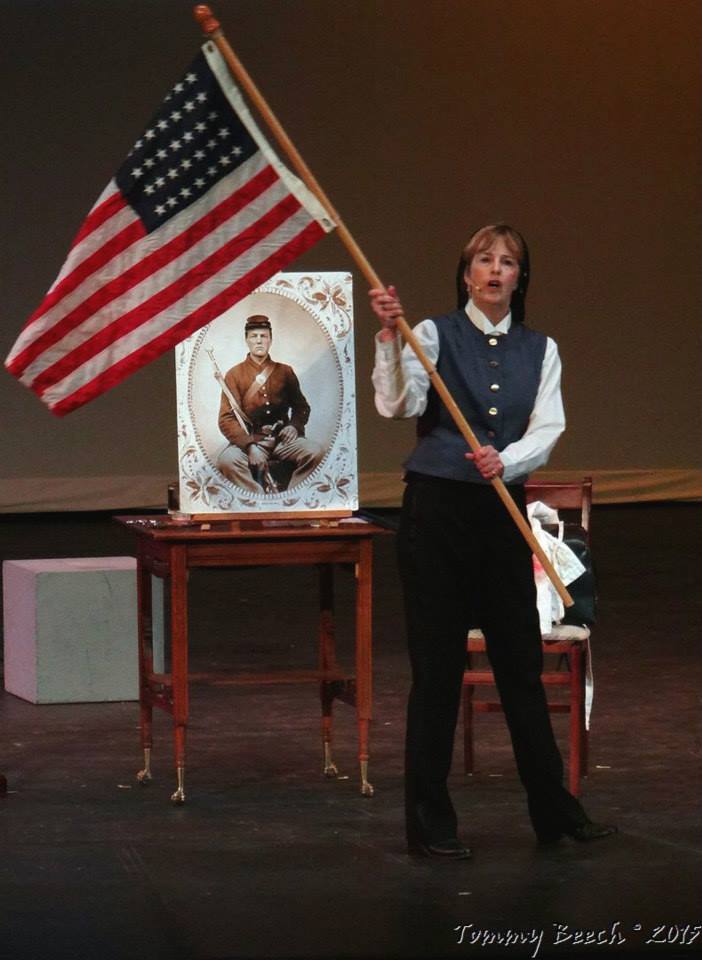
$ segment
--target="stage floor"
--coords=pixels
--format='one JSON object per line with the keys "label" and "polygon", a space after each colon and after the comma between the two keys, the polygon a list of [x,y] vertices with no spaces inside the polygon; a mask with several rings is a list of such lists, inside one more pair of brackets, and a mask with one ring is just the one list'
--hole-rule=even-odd
{"label": "stage floor", "polygon": [[[638,955],[693,957],[702,947],[702,855],[700,690],[702,503],[594,508],[593,544],[600,594],[599,619],[592,632],[595,690],[591,735],[591,771],[581,795],[592,818],[619,824],[620,835],[597,843],[540,848],[534,842],[501,714],[478,716],[476,775],[462,775],[459,735],[451,783],[464,838],[474,849],[474,860],[447,864],[410,859],[405,855],[402,820],[402,748],[404,702],[408,681],[393,536],[377,538],[374,576],[374,713],[369,774],[376,796],[364,799],[359,793],[354,713],[344,704],[336,704],[336,761],[347,779],[325,780],[321,773],[318,696],[314,685],[236,686],[192,683],[185,806],[175,808],[168,800],[174,785],[170,718],[156,713],[152,784],[141,788],[133,777],[141,765],[137,703],[37,706],[0,693],[0,768],[8,777],[8,795],[0,801],[0,957],[16,960],[223,960],[227,958],[416,958]],[[316,571],[304,567],[279,570],[195,571],[191,578],[191,670],[224,676],[229,669],[316,668]],[[129,555],[132,537],[106,515],[0,516],[0,558]],[[340,571],[337,592],[339,648],[348,663],[352,647],[352,580]],[[560,744],[567,746],[567,717],[553,718]],[[577,933],[600,941],[577,946]]]}

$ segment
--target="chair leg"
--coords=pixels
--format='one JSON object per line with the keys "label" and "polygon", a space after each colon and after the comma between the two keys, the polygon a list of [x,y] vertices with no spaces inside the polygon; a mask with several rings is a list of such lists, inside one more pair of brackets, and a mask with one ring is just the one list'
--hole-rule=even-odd
{"label": "chair leg", "polygon": [[584,688],[583,647],[579,644],[573,644],[570,653],[571,689],[570,704],[570,745],[569,768],[569,790],[575,796],[579,796],[584,750]]}
{"label": "chair leg", "polygon": [[585,697],[585,689],[587,681],[587,674],[590,668],[590,654],[589,641],[585,641],[583,652],[583,677],[582,681],[583,689],[582,732],[582,746],[583,744],[581,763],[581,777],[587,777],[589,772],[589,731],[586,724]]}
{"label": "chair leg", "polygon": [[473,721],[473,700],[474,684],[464,684],[463,689],[463,696],[464,748],[464,774],[472,774],[474,771],[474,744]]}
{"label": "chair leg", "polygon": [[589,775],[589,732],[585,724],[584,710],[583,709],[582,730],[582,745],[581,768],[581,775],[584,779]]}

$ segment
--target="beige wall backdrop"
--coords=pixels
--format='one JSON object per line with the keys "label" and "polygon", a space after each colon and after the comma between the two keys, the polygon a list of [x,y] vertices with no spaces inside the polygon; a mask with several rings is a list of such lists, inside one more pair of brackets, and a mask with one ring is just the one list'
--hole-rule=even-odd
{"label": "beige wall backdrop", "polygon": [[[410,317],[417,320],[453,307],[456,256],[468,235],[481,224],[504,218],[528,238],[533,260],[527,319],[557,340],[562,353],[568,428],[551,461],[549,476],[595,475],[599,501],[702,497],[700,196],[702,144],[699,60],[702,0],[423,0],[222,0],[214,7],[231,41],[380,275],[398,286]],[[183,0],[4,0],[0,5],[4,36],[0,89],[4,100],[0,351],[5,357],[25,320],[56,276],[79,223],[117,168],[158,102],[195,53],[200,37]],[[62,420],[54,418],[33,395],[3,371],[0,380],[3,455],[0,461],[0,510],[93,509],[164,504],[166,484],[177,475],[174,368],[169,354],[106,395]],[[412,443],[413,425],[382,420],[374,411],[370,382],[375,324],[366,303],[366,286],[337,238],[331,235],[290,269],[351,269],[355,273],[358,421],[362,499],[368,506],[398,502],[402,461]]]}

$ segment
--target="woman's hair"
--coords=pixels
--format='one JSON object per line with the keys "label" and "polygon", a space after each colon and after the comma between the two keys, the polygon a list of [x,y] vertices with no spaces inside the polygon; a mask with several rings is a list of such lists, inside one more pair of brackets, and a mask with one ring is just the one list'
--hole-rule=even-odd
{"label": "woman's hair", "polygon": [[520,273],[517,286],[512,295],[510,305],[512,320],[516,322],[523,322],[525,314],[525,302],[529,279],[529,252],[526,242],[519,232],[505,223],[484,226],[472,235],[462,252],[458,265],[456,277],[457,299],[458,310],[464,308],[468,300],[468,293],[464,275],[474,256],[478,253],[490,248],[501,237],[508,248],[517,259],[520,266]]}

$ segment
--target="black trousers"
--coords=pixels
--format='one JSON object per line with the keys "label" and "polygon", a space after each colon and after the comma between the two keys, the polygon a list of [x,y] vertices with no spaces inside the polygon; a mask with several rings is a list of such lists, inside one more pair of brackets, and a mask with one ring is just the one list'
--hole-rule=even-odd
{"label": "black trousers", "polygon": [[[457,818],[447,788],[466,657],[466,636],[470,626],[481,626],[511,737],[519,775],[527,793],[529,814],[537,833],[578,825],[587,819],[580,803],[563,787],[563,763],[554,737],[541,677],[543,657],[530,550],[493,487],[410,474],[405,492],[398,541],[398,559],[404,594],[412,684],[408,703],[405,764],[406,823],[408,840],[420,839],[433,842],[457,836]],[[522,511],[526,513],[523,487],[513,485],[509,490]]]}

